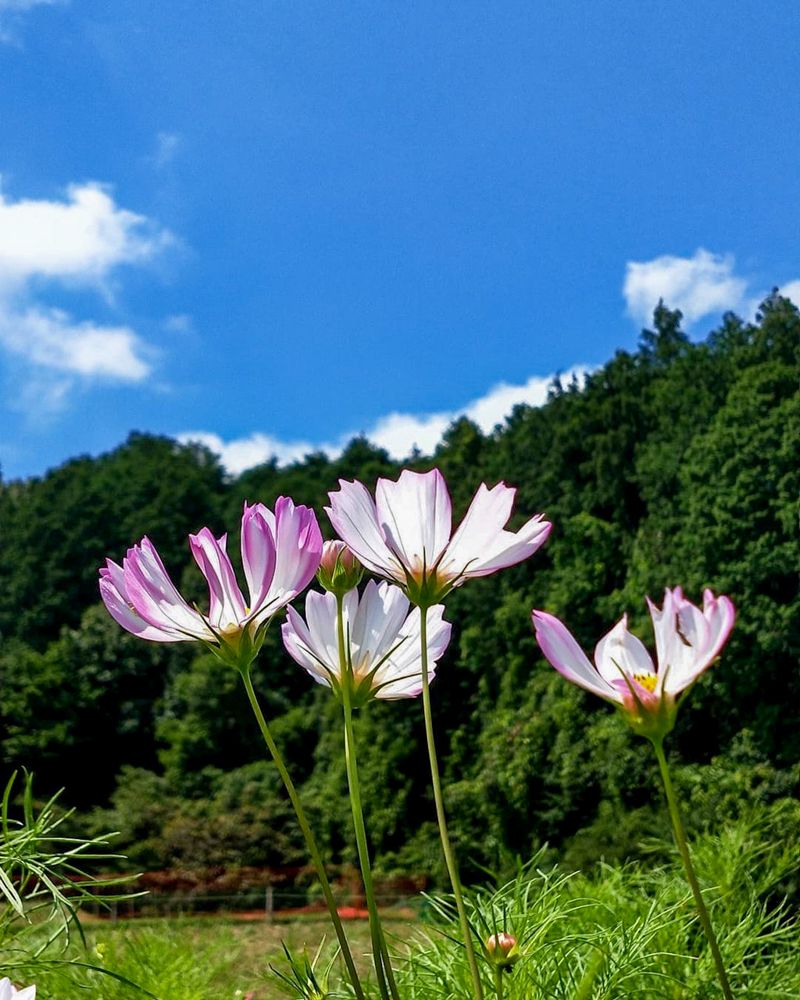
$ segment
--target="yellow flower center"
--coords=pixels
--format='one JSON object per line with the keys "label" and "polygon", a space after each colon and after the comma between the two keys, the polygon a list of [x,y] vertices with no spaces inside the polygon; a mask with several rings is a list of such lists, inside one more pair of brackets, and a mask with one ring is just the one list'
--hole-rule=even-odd
{"label": "yellow flower center", "polygon": [[632,675],[634,680],[648,691],[652,693],[655,689],[657,681],[657,675],[653,674],[648,674],[640,673]]}

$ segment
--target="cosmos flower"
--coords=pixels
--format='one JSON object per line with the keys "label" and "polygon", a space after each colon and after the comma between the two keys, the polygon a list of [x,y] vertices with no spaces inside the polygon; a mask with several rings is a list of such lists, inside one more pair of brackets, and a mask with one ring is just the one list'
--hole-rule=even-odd
{"label": "cosmos flower", "polygon": [[[309,592],[306,599],[306,620],[290,606],[287,610],[288,620],[282,627],[284,645],[291,656],[320,684],[331,687],[338,696],[343,683],[349,683],[354,708],[373,698],[392,700],[417,696],[422,688],[420,632],[420,611],[416,607],[409,612],[410,603],[399,587],[382,582],[369,581],[360,597],[355,589],[342,596],[344,632],[347,661],[344,680],[339,653],[336,596],[332,593]],[[436,661],[441,658],[450,640],[451,625],[442,619],[443,607],[436,606],[428,610],[428,646],[429,680],[434,676]]]}
{"label": "cosmos flower", "polygon": [[245,505],[241,528],[241,556],[249,597],[245,601],[226,550],[227,536],[216,538],[207,527],[189,537],[190,549],[209,586],[209,612],[204,614],[188,604],[174,586],[153,544],[146,538],[129,550],[121,566],[110,560],[100,570],[100,593],[109,612],[118,623],[132,633],[150,641],[169,642],[200,640],[232,660],[240,661],[240,654],[249,655],[263,637],[261,628],[275,612],[295,597],[312,580],[321,559],[322,539],[314,512],[305,506],[295,506],[290,498],[278,498],[274,513],[262,504]]}
{"label": "cosmos flower", "polygon": [[526,559],[541,546],[549,534],[551,524],[538,515],[530,519],[516,533],[504,530],[511,513],[516,491],[501,483],[490,489],[481,484],[462,522],[453,534],[451,501],[444,478],[437,469],[423,474],[404,469],[397,481],[378,479],[374,501],[363,483],[340,480],[340,490],[329,494],[331,507],[325,508],[336,531],[366,568],[401,585],[415,604],[429,606],[438,602],[452,589],[472,578],[485,576]]}
{"label": "cosmos flower", "polygon": [[630,724],[645,736],[663,736],[673,728],[678,699],[712,663],[724,644],[734,624],[735,608],[726,596],[716,598],[710,590],[705,591],[702,611],[686,599],[680,587],[665,592],[661,610],[648,599],[656,639],[657,667],[640,640],[628,631],[627,614],[598,642],[593,665],[566,627],[552,615],[535,610],[532,615],[538,643],[551,665],[570,681],[618,706]]}

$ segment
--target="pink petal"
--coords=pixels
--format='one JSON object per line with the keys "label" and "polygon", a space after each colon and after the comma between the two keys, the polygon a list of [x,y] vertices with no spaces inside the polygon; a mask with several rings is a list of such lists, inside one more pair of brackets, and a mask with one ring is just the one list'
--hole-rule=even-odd
{"label": "pink petal", "polygon": [[187,640],[187,636],[156,628],[147,622],[132,609],[125,590],[123,569],[108,559],[107,566],[100,569],[99,587],[102,599],[109,613],[119,625],[138,637],[151,641],[171,642]]}
{"label": "pink petal", "polygon": [[185,602],[169,577],[152,543],[145,537],[138,546],[131,547],[123,561],[125,591],[134,610],[146,621],[158,629],[162,629],[182,639],[193,638],[213,640],[214,636],[200,615]]}
{"label": "pink petal", "polygon": [[250,506],[245,502],[241,528],[241,547],[243,567],[250,597],[249,606],[251,610],[260,606],[269,590],[275,572],[276,558],[275,540],[270,522],[264,515],[265,508],[259,504]]}
{"label": "pink petal", "polygon": [[226,534],[217,540],[208,528],[204,527],[197,535],[190,535],[189,540],[192,553],[209,586],[210,607],[208,617],[213,626],[222,630],[241,625],[246,616],[246,608],[243,596],[238,586],[231,563],[226,551]]}
{"label": "pink petal", "polygon": [[[314,512],[308,507],[301,505],[295,506],[290,498],[280,496],[276,502],[274,520],[271,526],[275,542],[275,568],[269,588],[257,607],[252,607],[250,617],[262,619],[272,614],[291,600],[310,583],[319,565],[323,546],[322,537]],[[272,515],[262,505],[258,505],[258,510],[269,525]]]}
{"label": "pink petal", "polygon": [[619,692],[600,676],[569,631],[557,618],[543,611],[533,610],[532,615],[537,641],[545,656],[554,668],[566,678],[577,685],[608,700],[618,703],[623,703]]}

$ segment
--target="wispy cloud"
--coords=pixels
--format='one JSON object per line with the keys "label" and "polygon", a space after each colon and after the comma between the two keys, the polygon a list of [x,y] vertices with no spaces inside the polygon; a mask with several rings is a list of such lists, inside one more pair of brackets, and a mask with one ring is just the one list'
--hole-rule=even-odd
{"label": "wispy cloud", "polygon": [[140,265],[152,259],[172,241],[171,235],[142,216],[117,206],[109,190],[99,184],[70,185],[63,201],[33,200],[8,201],[0,192],[0,347],[22,367],[26,380],[38,385],[46,373],[59,375],[59,380],[45,379],[54,389],[48,397],[60,405],[76,381],[142,382],[151,372],[152,351],[135,331],[125,325],[110,325],[73,317],[67,312],[42,303],[43,290],[54,285],[90,287],[111,300],[116,270],[123,265]]}
{"label": "wispy cloud", "polygon": [[161,170],[168,166],[175,158],[179,150],[182,143],[182,138],[180,134],[172,132],[160,131],[156,137],[156,148],[155,152],[149,159],[152,164],[156,169]]}
{"label": "wispy cloud", "polygon": [[[638,323],[645,325],[651,322],[654,309],[661,298],[669,308],[678,309],[683,313],[685,327],[690,327],[704,317],[731,310],[750,320],[768,292],[754,288],[751,280],[736,273],[733,254],[716,255],[700,247],[692,257],[664,255],[649,261],[627,263],[623,291],[628,314]],[[800,281],[794,280],[783,286],[781,293],[797,302],[800,297]]]}
{"label": "wispy cloud", "polygon": [[[458,409],[416,414],[393,412],[380,418],[368,429],[352,430],[329,442],[313,442],[309,440],[284,441],[262,432],[255,432],[248,436],[226,441],[212,431],[189,431],[177,436],[184,443],[198,441],[220,456],[223,466],[233,475],[274,458],[280,465],[299,460],[311,452],[322,452],[331,457],[337,456],[354,436],[362,434],[379,446],[385,448],[394,459],[404,460],[415,448],[425,454],[432,453],[453,421],[463,416],[470,418],[487,434],[510,414],[514,406],[521,404],[536,406],[544,404],[553,375],[542,377],[534,376],[522,384],[499,383],[483,396]],[[574,377],[581,379],[590,371],[586,366],[577,366],[562,374],[565,381]]]}
{"label": "wispy cloud", "polygon": [[66,2],[66,0],[0,0],[0,43],[17,43],[17,36],[14,29],[21,16],[26,12],[37,6],[51,6],[59,3]]}

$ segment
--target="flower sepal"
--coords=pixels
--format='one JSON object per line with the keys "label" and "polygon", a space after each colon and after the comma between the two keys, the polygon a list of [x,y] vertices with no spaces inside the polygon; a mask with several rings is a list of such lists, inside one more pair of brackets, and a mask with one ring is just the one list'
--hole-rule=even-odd
{"label": "flower sepal", "polygon": [[677,702],[671,695],[666,694],[650,703],[646,703],[630,692],[626,692],[631,699],[624,704],[616,706],[619,714],[628,725],[639,735],[653,741],[661,740],[673,730],[677,717]]}
{"label": "flower sepal", "polygon": [[243,629],[233,630],[226,633],[212,628],[217,642],[203,641],[204,645],[215,657],[228,666],[232,667],[243,673],[248,670],[257,657],[264,643],[267,630],[272,619],[270,618],[257,625],[251,623]]}
{"label": "flower sepal", "polygon": [[436,566],[429,569],[423,564],[421,572],[413,573],[408,569],[404,567],[405,582],[400,585],[412,604],[423,610],[426,610],[442,602],[447,595],[460,583],[460,577],[455,579],[440,579],[436,571]]}

